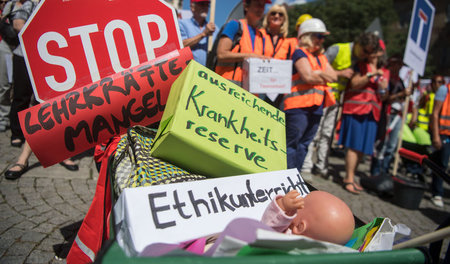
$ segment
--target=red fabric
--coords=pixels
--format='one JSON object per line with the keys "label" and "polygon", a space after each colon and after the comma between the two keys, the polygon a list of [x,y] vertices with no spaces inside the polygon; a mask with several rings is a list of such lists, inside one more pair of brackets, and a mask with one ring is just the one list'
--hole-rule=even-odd
{"label": "red fabric", "polygon": [[[95,194],[93,200],[89,209],[78,232],[77,236],[83,243],[87,247],[96,254],[99,252],[103,241],[109,239],[109,223],[108,221],[111,210],[111,189],[108,172],[108,159],[116,150],[120,137],[115,137],[105,150],[101,159],[102,165],[100,171]],[[79,245],[74,241],[68,255],[66,260],[68,264],[73,263],[77,264],[82,263],[92,263],[91,259],[80,249]]]}
{"label": "red fabric", "polygon": [[[381,99],[377,92],[378,88],[377,81],[379,77],[375,76],[370,79],[368,84],[364,87],[358,90],[354,89],[346,90],[344,97],[343,114],[353,114],[362,115],[372,113],[375,120],[379,122],[381,110]],[[366,73],[370,72],[369,65],[365,63],[360,63],[359,67],[361,71],[361,75],[365,75]],[[389,81],[389,72],[387,69],[383,69],[383,78]]]}

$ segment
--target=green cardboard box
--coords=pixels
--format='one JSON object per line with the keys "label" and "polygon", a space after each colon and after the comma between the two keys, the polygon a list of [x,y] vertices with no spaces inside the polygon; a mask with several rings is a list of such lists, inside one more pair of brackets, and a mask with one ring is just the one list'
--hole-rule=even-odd
{"label": "green cardboard box", "polygon": [[285,113],[272,106],[212,71],[192,60],[172,86],[161,122],[153,145],[151,154],[189,171],[193,173],[214,177],[237,175],[286,169],[287,165],[286,158]]}

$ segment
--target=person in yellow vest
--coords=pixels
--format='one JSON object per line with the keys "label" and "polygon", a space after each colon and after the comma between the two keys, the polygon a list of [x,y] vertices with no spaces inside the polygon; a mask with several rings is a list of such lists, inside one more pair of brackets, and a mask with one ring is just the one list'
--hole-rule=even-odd
{"label": "person in yellow vest", "polygon": [[258,27],[259,22],[263,18],[265,5],[267,3],[271,3],[271,0],[243,0],[245,18],[238,21],[236,20],[232,20],[225,25],[219,40],[217,50],[217,64],[215,70],[216,73],[242,87],[242,64],[245,59],[253,57],[264,59],[269,59],[269,57],[264,55],[264,47],[265,43],[264,38]]}
{"label": "person in yellow vest", "polygon": [[343,145],[346,149],[345,163],[346,175],[343,181],[343,186],[345,190],[354,194],[358,194],[363,190],[361,186],[355,182],[355,171],[363,155],[372,155],[377,131],[377,124],[380,119],[381,111],[381,102],[387,94],[389,75],[389,71],[379,66],[378,61],[379,57],[383,55],[383,51],[380,40],[375,34],[368,32],[360,35],[358,42],[360,51],[363,55],[361,60],[356,64],[354,69],[355,73],[351,79],[345,91],[343,108],[342,113],[342,122],[338,144]]}
{"label": "person in yellow vest", "polygon": [[[304,173],[310,173],[317,174],[323,177],[327,177],[328,173],[328,163],[327,163],[329,151],[332,141],[333,132],[336,126],[337,116],[340,104],[340,98],[341,94],[345,89],[349,80],[354,75],[353,66],[358,58],[356,51],[354,42],[347,43],[336,43],[329,47],[324,53],[331,65],[336,72],[338,77],[338,81],[333,83],[327,83],[331,88],[337,103],[324,109],[324,113],[320,123],[318,131],[308,149],[308,152],[303,164],[302,171]],[[313,159],[314,153],[317,158],[315,163],[313,163]]]}
{"label": "person in yellow vest", "polygon": [[291,93],[285,95],[284,102],[284,108],[286,116],[287,164],[289,168],[296,168],[300,171],[310,143],[315,135],[317,131],[324,108],[336,103],[333,95],[327,85],[328,82],[334,82],[338,79],[336,73],[331,66],[323,53],[323,46],[324,38],[329,34],[322,20],[316,18],[312,18],[302,23],[298,31],[298,48],[294,51],[293,58],[293,73]]}
{"label": "person in yellow vest", "polygon": [[[262,27],[260,30],[265,40],[265,45],[264,54],[272,58],[282,60],[290,60],[297,45],[297,40],[295,37],[291,38],[287,38],[288,32],[288,15],[285,7],[282,5],[274,4],[269,10],[263,20]],[[283,97],[280,93],[273,101],[264,94],[259,94],[259,97],[275,107],[279,108]]]}
{"label": "person in yellow vest", "polygon": [[432,78],[430,88],[431,90],[425,92],[419,99],[418,106],[413,108],[413,111],[411,119],[409,123],[410,128],[414,130],[417,126],[418,127],[428,132],[429,132],[429,125],[430,117],[432,113],[434,104],[434,98],[435,94],[439,87],[445,83],[442,75],[434,75]]}
{"label": "person in yellow vest", "polygon": [[[432,138],[432,144],[436,151],[432,153],[431,158],[436,164],[444,170],[447,170],[450,154],[450,84],[445,85],[441,85],[436,92],[434,99],[434,105],[430,121],[430,127]],[[432,196],[431,200],[434,205],[438,207],[444,207],[444,203],[442,198],[444,193],[443,184],[443,179],[433,173],[432,179],[431,190]]]}

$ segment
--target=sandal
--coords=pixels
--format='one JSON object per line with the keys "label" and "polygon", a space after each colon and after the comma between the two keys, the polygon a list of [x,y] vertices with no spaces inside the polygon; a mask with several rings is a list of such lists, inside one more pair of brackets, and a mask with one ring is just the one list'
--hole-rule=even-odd
{"label": "sandal", "polygon": [[[343,185],[344,190],[345,190],[355,195],[359,195],[360,193],[360,191],[356,188],[354,183],[352,182],[344,182]],[[346,186],[351,186],[352,188],[350,189]]]}
{"label": "sandal", "polygon": [[15,147],[20,148],[24,142],[23,141],[22,139],[18,138],[14,138],[13,140],[12,138],[10,142],[12,147]]}
{"label": "sandal", "polygon": [[[9,180],[15,180],[21,177],[28,169],[28,164],[22,164],[16,163],[9,169],[5,172],[5,178]],[[14,167],[18,167],[21,169],[17,171],[13,171],[10,169]]]}
{"label": "sandal", "polygon": [[353,181],[354,188],[358,191],[360,192],[363,191],[365,190],[358,184],[354,182]]}

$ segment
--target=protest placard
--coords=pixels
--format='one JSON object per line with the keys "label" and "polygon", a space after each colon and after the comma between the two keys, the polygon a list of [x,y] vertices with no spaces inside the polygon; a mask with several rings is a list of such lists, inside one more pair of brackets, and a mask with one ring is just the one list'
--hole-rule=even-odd
{"label": "protest placard", "polygon": [[124,189],[114,208],[115,222],[119,227],[117,238],[122,248],[130,255],[137,255],[146,247],[154,243],[177,243],[221,232],[226,226],[230,222],[234,219],[243,217],[260,220],[267,206],[276,195],[283,195],[290,191],[295,189],[304,197],[310,192],[296,168],[287,170],[220,178],[189,182]]}
{"label": "protest placard", "polygon": [[243,61],[243,88],[253,93],[276,94],[286,94],[291,92],[292,81],[292,60],[282,60],[274,59],[266,60],[255,58],[250,58]]}
{"label": "protest placard", "polygon": [[44,167],[50,166],[84,151],[116,135],[124,134],[130,126],[139,125],[150,125],[160,120],[165,107],[171,85],[187,65],[192,58],[192,54],[189,48],[185,48],[167,54],[156,59],[107,77],[103,78],[99,81],[64,94],[18,113],[22,129],[26,139],[36,156]]}
{"label": "protest placard", "polygon": [[217,177],[287,169],[286,154],[285,117],[284,113],[193,60],[173,84],[167,103],[167,106],[161,121],[152,149],[151,154],[193,173],[206,176]]}

